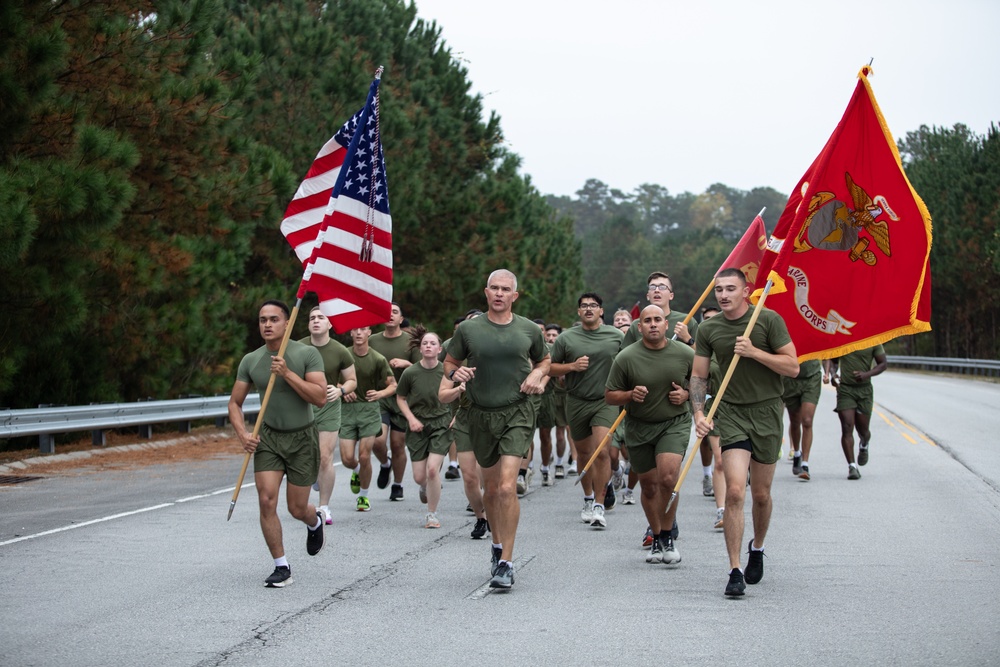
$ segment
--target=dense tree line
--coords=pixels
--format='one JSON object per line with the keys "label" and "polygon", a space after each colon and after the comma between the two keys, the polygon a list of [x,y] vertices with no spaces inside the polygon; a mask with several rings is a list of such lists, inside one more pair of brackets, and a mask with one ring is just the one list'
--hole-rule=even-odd
{"label": "dense tree line", "polygon": [[787,196],[764,186],[746,192],[716,183],[698,196],[687,191],[673,196],[663,185],[643,184],[630,193],[611,188],[599,180],[591,179],[576,193],[576,197],[548,197],[550,204],[574,219],[575,229],[582,244],[584,284],[604,297],[606,316],[616,307],[630,308],[638,299],[644,302],[646,278],[652,270],[664,270],[672,274],[675,290],[674,305],[683,311],[691,308],[713,278],[716,271],[762,208],[766,208],[764,219],[772,229],[787,201]]}
{"label": "dense tree line", "polygon": [[448,332],[454,316],[482,303],[486,271],[502,264],[518,273],[523,285],[519,311],[549,318],[570,308],[580,283],[579,249],[569,219],[556,213],[519,170],[519,158],[503,148],[499,117],[484,118],[482,99],[471,94],[466,70],[453,58],[437,26],[417,19],[415,5],[395,0],[287,1],[40,2],[27,0],[0,5],[0,303],[6,316],[0,328],[0,405],[15,407],[228,391],[240,356],[260,341],[254,323],[255,307],[263,298],[293,299],[302,269],[278,231],[281,214],[317,150],[363,102],[376,67],[383,64],[382,118],[394,227],[395,296],[415,318]]}

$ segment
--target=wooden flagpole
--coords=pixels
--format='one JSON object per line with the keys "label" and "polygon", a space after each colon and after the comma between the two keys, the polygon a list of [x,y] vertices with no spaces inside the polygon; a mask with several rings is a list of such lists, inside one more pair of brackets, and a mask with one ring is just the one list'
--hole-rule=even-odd
{"label": "wooden flagpole", "polygon": [[[270,377],[252,433],[251,437],[256,438],[263,423],[263,418],[275,383],[276,375],[272,373]],[[290,315],[288,325],[276,356],[283,357],[291,336],[292,331],[303,297],[299,297]],[[227,515],[227,522],[231,519],[252,453],[246,452],[238,480],[236,484]]]}
{"label": "wooden flagpole", "polygon": [[574,484],[575,485],[579,484],[583,477],[589,469],[600,453],[610,440],[614,432],[620,424],[626,414],[626,410],[623,409],[593,454],[588,462],[580,472],[578,477]]}
{"label": "wooden flagpole", "polygon": [[[687,460],[679,476],[666,508],[665,513],[669,511],[676,499],[682,484],[701,445],[703,438],[699,437],[689,451]],[[739,354],[735,355],[728,368],[718,392],[714,397],[712,405],[706,418],[707,421],[712,421],[726,389],[740,358]],[[748,339],[763,308],[768,294],[772,286],[772,281],[768,280],[764,288],[762,295],[757,304],[745,331],[743,337]]]}

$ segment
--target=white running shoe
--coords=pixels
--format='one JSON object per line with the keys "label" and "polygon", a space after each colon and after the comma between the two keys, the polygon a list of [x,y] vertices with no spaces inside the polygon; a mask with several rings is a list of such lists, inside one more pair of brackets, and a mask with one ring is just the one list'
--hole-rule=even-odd
{"label": "white running shoe", "polygon": [[716,515],[716,519],[714,525],[714,529],[719,529],[723,528],[724,507],[722,508],[717,508]]}
{"label": "white running shoe", "polygon": [[624,505],[634,505],[635,503],[634,495],[632,489],[626,488],[622,495],[621,503]]}
{"label": "white running shoe", "polygon": [[621,465],[617,471],[613,471],[612,476],[612,481],[613,489],[616,491],[620,490],[624,484],[624,472]]}
{"label": "white running shoe", "polygon": [[606,528],[607,525],[605,515],[605,510],[603,506],[595,505],[592,511],[592,519],[591,526],[598,529]]}
{"label": "white running shoe", "polygon": [[662,563],[667,565],[679,563],[681,562],[681,557],[674,543],[673,538],[668,536],[665,543],[662,546],[663,550]]}
{"label": "white running shoe", "polygon": [[594,514],[594,499],[587,499],[582,510],[580,515],[581,521],[587,524],[591,524],[593,522]]}
{"label": "white running shoe", "polygon": [[523,495],[526,491],[527,488],[525,476],[523,475],[518,475],[516,483],[516,491],[518,495]]}

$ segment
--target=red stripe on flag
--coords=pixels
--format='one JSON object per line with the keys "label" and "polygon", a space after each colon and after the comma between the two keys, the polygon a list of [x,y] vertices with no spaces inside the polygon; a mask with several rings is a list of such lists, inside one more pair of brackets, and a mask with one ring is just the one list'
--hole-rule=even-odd
{"label": "red stripe on flag", "polygon": [[343,163],[347,152],[345,147],[341,147],[336,150],[324,156],[317,158],[312,164],[304,179],[312,178],[326,172],[339,168]]}

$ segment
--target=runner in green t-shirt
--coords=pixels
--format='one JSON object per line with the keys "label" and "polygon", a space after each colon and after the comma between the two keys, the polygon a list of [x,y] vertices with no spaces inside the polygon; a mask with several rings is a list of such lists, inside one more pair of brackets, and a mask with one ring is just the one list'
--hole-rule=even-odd
{"label": "runner in green t-shirt", "polygon": [[450,344],[439,395],[443,401],[447,401],[446,391],[452,389],[454,383],[466,383],[470,401],[467,417],[473,449],[482,468],[485,493],[484,498],[494,541],[491,554],[491,588],[509,589],[514,583],[513,550],[520,510],[515,487],[521,459],[527,452],[534,430],[535,414],[528,396],[542,393],[550,362],[541,330],[532,322],[513,313],[512,306],[518,296],[516,275],[507,270],[498,270],[490,274],[484,291],[489,305],[486,315],[460,323]]}
{"label": "runner in green t-shirt", "polygon": [[821,391],[822,366],[820,360],[810,360],[801,363],[799,375],[795,378],[783,377],[783,392],[782,399],[788,412],[789,420],[788,432],[793,464],[792,473],[807,482],[810,478],[808,463],[813,439],[813,420]]}
{"label": "runner in green t-shirt", "polygon": [[[390,501],[402,501],[404,498],[402,485],[406,466],[405,421],[393,397],[380,400],[380,416],[383,426],[373,446],[373,451],[381,463],[377,481],[378,488],[383,489],[388,485],[391,471],[393,482],[390,494]],[[410,338],[402,328],[404,317],[399,305],[393,301],[391,305],[390,319],[385,325],[384,331],[372,335],[369,340],[369,346],[386,358],[398,384],[402,371],[420,359],[419,351],[409,348]]]}
{"label": "runner in green t-shirt", "polygon": [[[582,326],[569,328],[557,337],[552,349],[552,362],[549,375],[566,378],[567,399],[570,433],[576,443],[578,455],[584,463],[589,461],[615,421],[619,411],[604,401],[604,386],[613,361],[621,346],[623,335],[619,330],[603,323],[603,301],[597,293],[587,292],[578,297],[578,314]],[[610,457],[606,446],[598,454],[587,473],[581,480],[584,494],[584,506],[580,516],[582,521],[598,529],[606,528],[605,506],[607,490],[611,477]]]}
{"label": "runner in green t-shirt", "polygon": [[[762,310],[749,337],[743,337],[752,315],[748,302],[749,292],[744,274],[739,269],[725,268],[716,275],[714,292],[722,314],[702,323],[697,339],[691,386],[691,401],[698,436],[704,438],[718,424],[727,489],[723,527],[731,570],[725,592],[727,596],[744,595],[746,583],[757,584],[763,576],[763,548],[772,508],[770,489],[776,462],[780,454],[782,427],[782,376],[794,377],[800,372],[795,349],[783,320],[774,311]],[[737,355],[741,358],[721,396],[717,396],[714,424],[705,418],[706,387],[710,376],[710,362],[714,355],[724,375]],[[739,569],[744,526],[744,505],[748,467],[750,474],[754,535],[749,545],[749,559],[745,574]]]}
{"label": "runner in green t-shirt", "polygon": [[[410,339],[419,348],[421,360],[405,369],[400,377],[395,398],[400,411],[407,420],[408,426],[406,441],[412,463],[412,474],[420,489],[421,500],[425,501],[428,509],[424,523],[424,528],[440,528],[441,524],[437,514],[441,493],[440,469],[452,441],[452,436],[450,428],[451,416],[448,406],[442,403],[438,395],[443,375],[443,364],[437,359],[442,347],[439,335],[416,326]],[[454,400],[462,391],[460,387],[453,387],[448,397]]]}
{"label": "runner in green t-shirt", "polygon": [[356,503],[358,511],[370,511],[368,492],[372,475],[371,456],[375,440],[381,429],[379,402],[382,398],[394,396],[396,388],[396,381],[387,360],[379,353],[369,347],[368,342],[371,335],[370,326],[351,329],[352,345],[350,350],[354,360],[357,383],[355,391],[344,395],[342,409],[342,427],[340,441],[341,460],[346,469],[352,469],[351,484],[352,492],[359,494]]}
{"label": "runner in green t-shirt", "polygon": [[653,538],[647,562],[673,564],[681,562],[681,558],[674,544],[671,529],[677,510],[677,503],[665,514],[669,498],[676,483],[691,431],[687,384],[691,375],[694,352],[685,344],[668,338],[667,317],[659,306],[649,305],[641,312],[639,318],[640,342],[623,349],[614,360],[605,384],[605,400],[611,405],[624,406],[627,412],[625,419],[631,465],[640,476],[641,501]]}
{"label": "runner in green t-shirt", "polygon": [[[264,303],[258,313],[259,331],[266,344],[242,358],[228,405],[229,419],[244,450],[254,455],[254,479],[258,494],[261,528],[276,569],[265,581],[267,587],[282,587],[292,582],[290,568],[284,552],[281,523],[276,511],[282,478],[287,476],[286,498],[289,514],[307,525],[307,554],[316,556],[325,544],[322,516],[309,501],[310,487],[316,479],[319,458],[317,433],[311,406],[322,407],[326,401],[326,381],[322,359],[315,349],[293,341],[289,342],[283,357],[277,356],[287,328],[290,312],[286,304],[273,300]],[[273,374],[274,383],[258,436],[247,431],[243,405],[252,385],[263,395]]]}
{"label": "runner in green t-shirt", "polygon": [[[887,367],[887,359],[882,344],[873,347],[857,350],[839,358],[840,379],[837,385],[837,404],[836,409],[841,425],[841,445],[849,466],[848,479],[853,480],[860,479],[861,475],[858,467],[866,464],[869,458],[870,428],[870,419],[873,408],[873,388],[870,378],[885,371]],[[859,439],[859,447],[856,464],[854,453],[854,433],[856,429]]]}
{"label": "runner in green t-shirt", "polygon": [[[673,338],[690,346],[694,345],[698,327],[697,321],[692,319],[686,326],[683,322],[687,314],[683,312],[672,311],[670,304],[674,296],[672,279],[667,273],[656,271],[649,275],[647,279],[648,286],[647,297],[649,304],[658,306],[666,313],[668,338]],[[624,348],[640,340],[641,336],[638,329],[638,321],[633,321],[625,335],[622,346]]]}
{"label": "runner in green t-shirt", "polygon": [[318,480],[313,486],[319,493],[319,508],[327,525],[332,524],[329,502],[335,483],[335,468],[333,464],[333,451],[339,434],[341,419],[341,399],[344,394],[354,391],[356,384],[354,361],[348,349],[330,337],[331,323],[318,306],[310,310],[308,323],[310,334],[299,342],[316,347],[323,361],[327,384],[327,404],[321,408],[313,408],[314,418],[318,429],[320,454]]}

